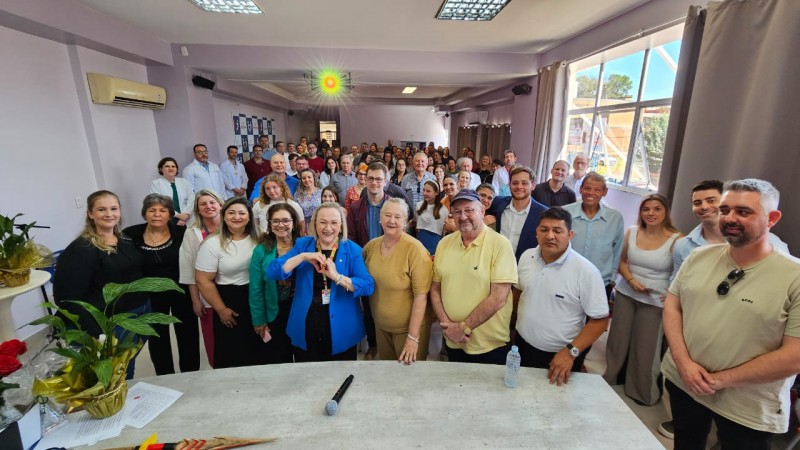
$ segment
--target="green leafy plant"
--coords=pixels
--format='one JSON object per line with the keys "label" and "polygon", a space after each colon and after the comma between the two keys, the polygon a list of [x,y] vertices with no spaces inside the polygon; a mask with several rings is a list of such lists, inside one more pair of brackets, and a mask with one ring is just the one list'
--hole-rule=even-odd
{"label": "green leafy plant", "polygon": [[[64,378],[73,392],[82,392],[93,386],[100,392],[110,389],[119,380],[120,368],[124,374],[124,369],[142,345],[141,340],[135,340],[135,335],[144,336],[159,336],[151,325],[156,324],[169,324],[181,322],[176,318],[162,313],[148,313],[137,316],[130,312],[114,313],[115,304],[124,294],[142,292],[184,291],[173,281],[165,278],[143,278],[127,284],[110,283],[104,286],[103,295],[105,306],[102,311],[93,305],[81,300],[68,300],[63,302],[76,305],[87,311],[103,332],[97,338],[88,333],[80,322],[78,315],[51,303],[43,305],[58,311],[58,315],[47,315],[30,323],[34,325],[46,324],[52,327],[57,337],[62,338],[66,346],[50,349],[54,352],[69,359],[64,371]],[[121,341],[114,337],[114,330],[118,327],[129,332]],[[75,327],[67,327],[62,317],[66,318]],[[35,382],[34,391],[38,390]],[[38,395],[47,394],[34,392]]]}
{"label": "green leafy plant", "polygon": [[19,213],[12,217],[0,215],[0,268],[18,268],[17,260],[26,248],[27,244],[30,240],[25,237],[27,232],[34,226],[36,222],[23,225],[19,234],[15,234],[15,220],[24,214]]}

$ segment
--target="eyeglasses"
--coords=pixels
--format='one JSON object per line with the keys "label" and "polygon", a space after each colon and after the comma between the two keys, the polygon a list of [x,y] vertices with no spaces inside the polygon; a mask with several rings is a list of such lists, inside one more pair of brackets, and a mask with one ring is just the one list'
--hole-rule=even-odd
{"label": "eyeglasses", "polygon": [[468,208],[461,210],[456,210],[458,209],[451,210],[451,215],[455,217],[459,217],[464,213],[468,216],[469,216],[473,215],[476,211],[476,209],[472,208]]}
{"label": "eyeglasses", "polygon": [[723,281],[718,285],[717,290],[718,295],[723,296],[727,295],[731,287],[744,277],[745,273],[743,269],[738,268],[731,271]]}
{"label": "eyeglasses", "polygon": [[294,219],[288,218],[284,219],[271,219],[269,222],[273,225],[288,225],[292,223]]}
{"label": "eyeglasses", "polygon": [[371,183],[374,182],[375,182],[379,183],[384,181],[384,178],[378,177],[367,177],[367,181]]}

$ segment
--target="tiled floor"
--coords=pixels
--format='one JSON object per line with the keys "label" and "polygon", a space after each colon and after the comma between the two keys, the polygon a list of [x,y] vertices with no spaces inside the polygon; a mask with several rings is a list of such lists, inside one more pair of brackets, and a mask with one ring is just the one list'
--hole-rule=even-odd
{"label": "tiled floor", "polygon": [[[644,406],[638,405],[622,393],[622,386],[614,386],[613,388],[634,413],[668,450],[673,448],[673,441],[662,436],[658,433],[657,428],[660,423],[670,418],[669,411],[669,400],[667,395],[661,402],[653,406]],[[591,352],[587,356],[585,364],[590,373],[602,374],[606,369],[605,356],[607,332],[593,344]],[[137,357],[137,361],[135,378],[151,377],[155,375],[146,345],[141,354]],[[432,334],[430,344],[431,353],[428,360],[439,360],[438,354],[441,344],[441,330],[435,325]],[[792,437],[788,435],[775,439],[772,449],[787,449],[786,445]],[[201,338],[201,371],[210,369],[202,344]],[[713,449],[715,444],[714,431],[709,441],[708,449]],[[173,334],[172,338],[173,346],[173,354],[177,355],[174,345],[175,340]],[[359,353],[359,359],[363,358],[363,353]]]}

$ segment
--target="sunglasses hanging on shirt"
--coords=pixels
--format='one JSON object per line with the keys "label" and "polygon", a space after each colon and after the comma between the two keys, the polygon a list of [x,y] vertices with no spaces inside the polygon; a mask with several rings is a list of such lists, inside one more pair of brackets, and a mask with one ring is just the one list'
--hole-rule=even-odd
{"label": "sunglasses hanging on shirt", "polygon": [[727,295],[731,287],[744,277],[745,273],[743,269],[737,268],[730,272],[727,276],[717,287],[717,291],[718,295],[723,296]]}

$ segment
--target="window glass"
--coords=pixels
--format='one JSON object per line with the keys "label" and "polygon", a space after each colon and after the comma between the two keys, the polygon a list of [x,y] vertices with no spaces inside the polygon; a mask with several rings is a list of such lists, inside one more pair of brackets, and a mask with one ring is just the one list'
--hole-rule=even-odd
{"label": "window glass", "polygon": [[591,131],[592,121],[594,113],[585,113],[583,114],[573,114],[568,117],[567,122],[568,124],[566,142],[566,153],[560,158],[569,161],[571,163],[575,155],[581,152],[588,156],[590,152]]}
{"label": "window glass", "polygon": [[637,99],[642,72],[642,67],[644,59],[644,51],[640,51],[608,62],[604,64],[602,92],[599,106],[613,105],[617,104],[635,102]]}
{"label": "window glass", "polygon": [[628,185],[634,187],[650,190],[657,190],[659,178],[663,158],[664,146],[670,110],[670,106],[664,106],[642,108],[639,119],[639,125],[634,146],[634,152]]}
{"label": "window glass", "polygon": [[590,169],[606,177],[608,182],[619,184],[623,182],[633,126],[635,109],[630,107],[625,109],[606,111],[599,113],[590,145],[593,147],[590,162]]}
{"label": "window glass", "polygon": [[677,65],[680,49],[680,39],[652,49],[651,50],[648,57],[649,61],[642,99],[642,101],[668,98],[672,97],[676,77]]}
{"label": "window glass", "polygon": [[598,88],[598,81],[600,69],[600,64],[593,67],[579,71],[575,76],[573,88],[570,91],[574,93],[571,102],[571,109],[594,107]]}
{"label": "window glass", "polygon": [[609,184],[623,185],[636,189],[653,191],[658,188],[666,135],[681,43],[682,26],[676,26],[602,51],[570,64],[569,108],[564,133],[564,144],[560,158],[571,162],[577,153],[582,152],[590,156],[589,169],[605,175]]}

